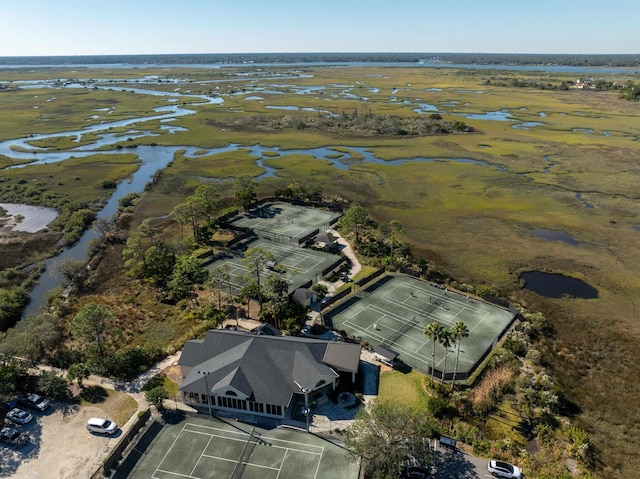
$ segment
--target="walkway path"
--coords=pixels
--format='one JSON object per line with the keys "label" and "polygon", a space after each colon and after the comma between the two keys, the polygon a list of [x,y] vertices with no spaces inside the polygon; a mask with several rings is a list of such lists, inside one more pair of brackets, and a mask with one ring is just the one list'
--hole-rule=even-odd
{"label": "walkway path", "polygon": [[[92,374],[87,378],[83,380],[83,386],[100,386],[105,388],[123,392],[130,395],[138,403],[138,411],[142,411],[146,409],[148,405],[142,388],[154,377],[162,372],[171,366],[176,365],[182,351],[178,351],[162,360],[146,371],[131,381],[115,380]],[[66,376],[65,370],[45,365],[40,365],[36,368],[42,371],[53,371],[62,376]],[[194,409],[181,403],[177,403],[173,400],[171,407],[190,411],[194,411]],[[134,422],[137,419],[137,415],[133,415],[127,424],[123,425],[123,429],[127,429],[129,424]]]}
{"label": "walkway path", "polygon": [[329,230],[328,232],[334,236],[338,238],[336,242],[344,247],[342,251],[344,255],[348,257],[352,264],[352,267],[349,273],[349,277],[353,278],[356,275],[361,271],[362,267],[351,245],[340,233],[335,230]]}

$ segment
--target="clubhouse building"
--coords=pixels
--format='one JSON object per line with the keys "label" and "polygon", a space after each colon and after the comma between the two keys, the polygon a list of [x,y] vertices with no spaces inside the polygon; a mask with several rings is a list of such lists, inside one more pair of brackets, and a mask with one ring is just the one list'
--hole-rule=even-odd
{"label": "clubhouse building", "polygon": [[236,418],[244,422],[276,425],[286,423],[290,420],[300,421],[300,412],[305,405],[326,400],[327,393],[336,388],[341,378],[354,383],[359,364],[361,347],[357,344],[286,336],[254,335],[243,332],[217,329],[208,331],[203,339],[186,341],[179,363],[183,379],[179,389],[183,392],[185,402],[201,411],[216,415]]}

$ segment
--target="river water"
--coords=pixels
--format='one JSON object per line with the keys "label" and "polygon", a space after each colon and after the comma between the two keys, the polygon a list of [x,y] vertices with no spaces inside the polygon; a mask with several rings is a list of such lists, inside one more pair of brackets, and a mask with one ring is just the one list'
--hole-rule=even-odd
{"label": "river water", "polygon": [[539,71],[555,73],[604,74],[614,74],[637,75],[640,71],[637,67],[591,67],[572,65],[515,65],[493,64],[467,64],[451,63],[425,60],[417,62],[323,62],[255,63],[250,64],[244,63],[128,63],[85,63],[71,64],[67,63],[55,64],[0,64],[0,69],[27,68],[88,68],[92,69],[101,68],[107,69],[184,68],[218,69],[227,68],[249,68],[258,70],[271,68],[336,67],[372,67],[439,68],[517,71],[524,71],[528,72]]}

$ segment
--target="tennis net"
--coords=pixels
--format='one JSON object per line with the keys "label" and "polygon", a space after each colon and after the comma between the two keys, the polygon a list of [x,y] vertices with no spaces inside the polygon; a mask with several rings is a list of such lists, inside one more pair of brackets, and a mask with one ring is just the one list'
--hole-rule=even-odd
{"label": "tennis net", "polygon": [[250,432],[241,452],[240,456],[229,478],[230,479],[240,479],[243,474],[248,461],[254,450],[259,441],[259,434],[255,432],[255,427],[253,427]]}

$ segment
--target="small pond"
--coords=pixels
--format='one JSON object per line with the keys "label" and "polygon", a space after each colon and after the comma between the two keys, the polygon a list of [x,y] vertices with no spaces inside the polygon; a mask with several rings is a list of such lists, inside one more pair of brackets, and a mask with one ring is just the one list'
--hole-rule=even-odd
{"label": "small pond", "polygon": [[418,108],[413,109],[414,112],[418,113],[437,112],[438,110],[437,106],[431,104],[425,103],[418,103]]}
{"label": "small pond", "polygon": [[532,230],[527,230],[528,233],[534,236],[550,241],[558,241],[574,246],[578,246],[579,242],[573,238],[573,236],[565,232],[540,228]]}
{"label": "small pond", "polygon": [[529,130],[533,127],[538,126],[544,124],[540,122],[530,121],[529,122],[525,122],[512,125],[512,128],[516,129],[525,130]]}
{"label": "small pond", "polygon": [[498,111],[492,111],[481,114],[465,114],[464,117],[468,119],[481,120],[506,121],[512,121],[513,119],[509,111],[505,110]]}
{"label": "small pond", "polygon": [[555,274],[538,271],[530,271],[521,274],[518,278],[524,282],[524,289],[530,291],[547,298],[554,298],[571,297],[585,299],[591,299],[598,298],[598,291],[593,287],[584,281],[559,274]]}
{"label": "small pond", "polygon": [[0,229],[0,234],[4,228],[6,232],[15,231],[19,231],[33,233],[45,228],[58,216],[58,211],[52,208],[22,204],[0,203],[0,208],[6,211],[6,215],[9,217],[4,227]]}

